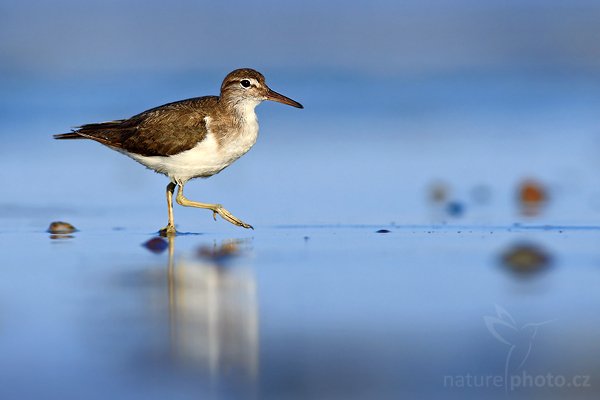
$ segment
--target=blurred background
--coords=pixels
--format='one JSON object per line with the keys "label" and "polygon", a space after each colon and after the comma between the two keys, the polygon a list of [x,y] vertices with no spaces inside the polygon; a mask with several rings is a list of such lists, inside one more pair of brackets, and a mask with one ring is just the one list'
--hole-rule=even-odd
{"label": "blurred background", "polygon": [[[505,375],[506,350],[483,322],[486,315],[515,328],[525,349],[533,337],[519,330],[524,324],[557,320],[541,327],[526,366],[531,372],[597,376],[600,326],[596,316],[599,256],[600,184],[600,2],[582,0],[322,1],[22,1],[0,0],[0,245],[7,259],[0,282],[1,397],[34,398],[42,393],[26,384],[34,375],[46,392],[74,398],[92,392],[99,398],[191,398],[195,396],[269,398],[398,398],[401,394],[427,398],[505,398],[504,388],[447,388],[443,376]],[[85,123],[125,118],[157,105],[190,97],[217,94],[224,75],[240,66],[261,70],[272,88],[304,104],[304,111],[265,102],[257,108],[261,129],[258,143],[250,152],[214,178],[190,182],[185,193],[193,200],[223,203],[232,213],[258,228],[245,233],[199,210],[175,207],[178,230],[191,234],[143,246],[166,221],[164,194],[167,179],[96,143],[54,141],[51,136]],[[510,392],[524,398],[597,397],[598,388],[544,388]],[[62,240],[49,240],[44,229],[58,218],[71,222],[81,231]]]}
{"label": "blurred background", "polygon": [[[548,196],[547,222],[586,224],[600,220],[598,128],[600,41],[600,5],[592,1],[449,1],[301,2],[231,2],[227,4],[196,1],[153,2],[5,1],[0,2],[0,76],[2,180],[11,184],[3,199],[13,216],[16,206],[60,207],[83,213],[127,208],[149,222],[146,216],[164,214],[163,195],[164,177],[147,172],[124,157],[94,143],[54,142],[50,135],[84,123],[125,118],[149,108],[179,99],[217,93],[222,79],[231,69],[249,66],[264,72],[271,87],[305,104],[303,112],[272,103],[258,107],[262,135],[253,151],[214,179],[189,185],[190,197],[220,202],[249,216],[252,224],[429,223],[440,217],[427,201],[441,189],[445,202],[458,202],[462,219],[486,223],[511,223],[520,216],[515,201],[520,187],[531,180],[542,186]],[[180,214],[194,218],[197,210],[179,210]],[[100,188],[113,196],[97,196]]]}

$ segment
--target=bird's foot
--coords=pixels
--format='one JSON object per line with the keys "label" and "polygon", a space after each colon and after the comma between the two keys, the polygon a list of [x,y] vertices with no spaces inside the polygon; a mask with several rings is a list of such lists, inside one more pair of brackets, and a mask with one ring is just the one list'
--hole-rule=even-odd
{"label": "bird's foot", "polygon": [[169,224],[158,232],[160,236],[164,237],[168,237],[175,236],[176,234],[176,230],[174,225],[171,225]]}
{"label": "bird's foot", "polygon": [[233,215],[219,204],[218,204],[212,209],[213,213],[213,217],[215,222],[217,214],[227,221],[235,225],[248,229],[254,229],[252,226],[242,221]]}

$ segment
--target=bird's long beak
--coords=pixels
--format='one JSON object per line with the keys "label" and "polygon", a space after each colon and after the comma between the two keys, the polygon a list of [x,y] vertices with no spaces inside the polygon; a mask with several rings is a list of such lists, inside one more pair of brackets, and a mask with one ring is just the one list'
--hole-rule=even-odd
{"label": "bird's long beak", "polygon": [[293,100],[274,91],[269,88],[267,93],[266,95],[266,99],[269,100],[282,103],[288,105],[301,109],[304,108],[301,104]]}

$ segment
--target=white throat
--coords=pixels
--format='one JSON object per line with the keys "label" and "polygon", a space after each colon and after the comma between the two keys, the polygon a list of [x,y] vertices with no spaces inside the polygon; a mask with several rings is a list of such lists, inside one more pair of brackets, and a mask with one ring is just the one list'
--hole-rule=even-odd
{"label": "white throat", "polygon": [[[220,153],[224,158],[229,159],[228,163],[232,162],[244,154],[256,143],[258,135],[259,127],[257,117],[255,111],[255,107],[262,101],[253,99],[245,99],[233,105],[238,118],[239,129],[226,136],[225,140],[220,149]],[[210,124],[207,126],[210,128]]]}
{"label": "white throat", "polygon": [[238,116],[241,120],[242,124],[249,123],[257,123],[257,118],[255,112],[255,107],[261,103],[261,101],[256,99],[244,99],[236,103],[235,103],[233,107],[236,112]]}

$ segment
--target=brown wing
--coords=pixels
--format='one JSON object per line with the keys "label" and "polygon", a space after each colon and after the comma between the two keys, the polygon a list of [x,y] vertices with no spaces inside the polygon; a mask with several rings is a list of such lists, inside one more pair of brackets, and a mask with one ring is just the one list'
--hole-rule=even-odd
{"label": "brown wing", "polygon": [[179,101],[145,111],[128,119],[101,123],[87,124],[80,127],[72,132],[78,135],[95,140],[106,145],[145,156],[167,156],[179,153],[193,148],[196,144],[205,139],[207,132],[205,119],[207,106],[217,101],[217,97],[210,96]]}

